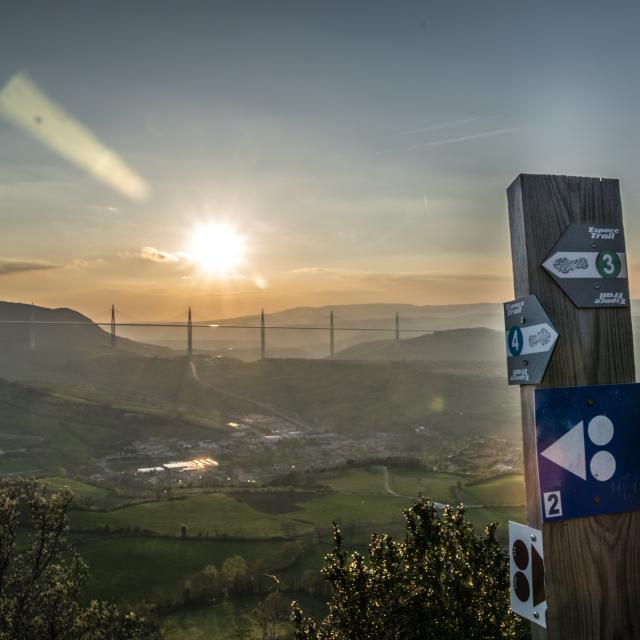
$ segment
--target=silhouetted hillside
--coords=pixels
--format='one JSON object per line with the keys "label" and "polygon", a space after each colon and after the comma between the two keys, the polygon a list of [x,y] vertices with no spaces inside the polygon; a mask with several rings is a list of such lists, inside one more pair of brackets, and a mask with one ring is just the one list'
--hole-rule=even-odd
{"label": "silhouetted hillside", "polygon": [[423,335],[413,338],[371,341],[346,348],[335,354],[334,359],[399,361],[402,360],[418,360],[432,362],[480,362],[495,363],[502,362],[505,357],[504,333],[486,328],[472,328],[470,329],[457,329],[446,331],[437,331],[431,334]]}
{"label": "silhouetted hillside", "polygon": [[[0,323],[0,347],[6,357],[32,351],[31,331],[33,326],[35,350],[41,354],[86,354],[100,352],[111,348],[111,338],[109,333],[93,323],[91,319],[78,312],[68,308],[51,309],[27,304],[0,301],[0,321],[7,324]],[[123,338],[117,338],[116,345],[118,349],[142,355],[165,354],[171,353],[166,348],[142,344]],[[32,321],[53,324],[10,324],[19,321]]]}

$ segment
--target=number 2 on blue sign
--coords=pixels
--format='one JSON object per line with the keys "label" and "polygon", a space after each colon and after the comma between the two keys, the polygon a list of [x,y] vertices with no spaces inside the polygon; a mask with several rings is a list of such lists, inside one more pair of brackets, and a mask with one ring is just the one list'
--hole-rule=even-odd
{"label": "number 2 on blue sign", "polygon": [[553,492],[547,492],[543,494],[545,514],[547,518],[562,516],[562,508],[561,495],[560,491],[555,491]]}
{"label": "number 2 on blue sign", "polygon": [[523,336],[522,332],[518,326],[514,326],[509,330],[508,339],[508,347],[510,352],[512,356],[518,356],[522,351],[524,345]]}

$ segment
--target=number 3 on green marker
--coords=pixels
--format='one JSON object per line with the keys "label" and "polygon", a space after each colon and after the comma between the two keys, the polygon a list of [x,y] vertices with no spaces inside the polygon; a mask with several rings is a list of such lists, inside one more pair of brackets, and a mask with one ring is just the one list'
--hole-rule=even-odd
{"label": "number 3 on green marker", "polygon": [[621,269],[621,261],[617,253],[612,251],[606,250],[599,253],[596,260],[596,268],[601,277],[606,278],[613,278],[617,277]]}

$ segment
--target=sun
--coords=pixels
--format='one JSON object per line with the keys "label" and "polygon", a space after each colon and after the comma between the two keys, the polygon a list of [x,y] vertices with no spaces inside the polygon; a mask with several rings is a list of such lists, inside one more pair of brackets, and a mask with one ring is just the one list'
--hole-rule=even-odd
{"label": "sun", "polygon": [[245,238],[239,234],[235,228],[226,223],[209,223],[199,227],[194,230],[188,252],[189,259],[206,275],[213,275],[224,276],[234,271],[243,262],[245,251]]}

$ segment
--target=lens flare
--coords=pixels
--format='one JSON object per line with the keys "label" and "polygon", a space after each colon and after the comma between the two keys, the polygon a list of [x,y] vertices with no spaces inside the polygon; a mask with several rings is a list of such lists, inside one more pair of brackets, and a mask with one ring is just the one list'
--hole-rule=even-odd
{"label": "lens flare", "polygon": [[0,115],[25,131],[60,156],[94,176],[128,198],[137,201],[144,201],[149,195],[149,188],[146,182],[128,166],[117,153],[106,146],[86,127],[53,101],[31,80],[22,72],[12,77],[8,83],[0,89]]}

